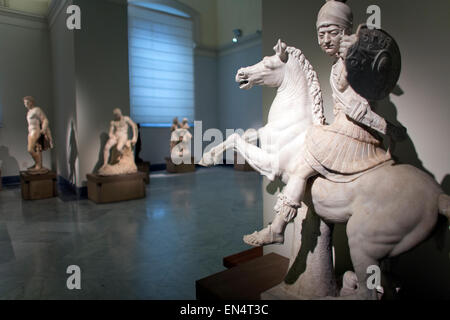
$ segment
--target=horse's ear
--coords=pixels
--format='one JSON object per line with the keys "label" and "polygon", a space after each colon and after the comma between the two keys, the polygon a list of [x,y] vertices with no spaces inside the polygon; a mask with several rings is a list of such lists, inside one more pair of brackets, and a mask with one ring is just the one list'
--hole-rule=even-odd
{"label": "horse's ear", "polygon": [[279,39],[277,43],[274,48],[273,48],[276,54],[277,55],[278,55],[283,62],[286,62],[287,60],[287,56],[286,49],[287,47],[286,43]]}

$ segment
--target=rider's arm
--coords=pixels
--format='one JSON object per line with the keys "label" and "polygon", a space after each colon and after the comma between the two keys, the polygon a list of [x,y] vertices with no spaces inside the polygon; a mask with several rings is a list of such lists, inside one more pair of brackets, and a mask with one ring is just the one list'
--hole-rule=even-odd
{"label": "rider's arm", "polygon": [[342,88],[347,88],[345,92],[342,92],[335,88],[334,93],[334,97],[337,98],[344,107],[343,110],[349,117],[355,121],[363,124],[383,134],[386,134],[386,129],[387,125],[385,119],[380,116],[371,110],[370,106],[368,101],[353,90],[346,79],[347,78],[347,74],[343,59],[339,59],[338,63],[341,65],[341,74],[339,78],[339,86]]}
{"label": "rider's arm", "polygon": [[136,144],[138,137],[138,129],[136,124],[128,117],[125,118],[125,119],[127,123],[131,126],[133,133],[133,137],[131,141],[131,142],[133,145]]}
{"label": "rider's arm", "polygon": [[369,103],[365,99],[358,96],[354,96],[348,103],[344,111],[348,116],[354,120],[363,124],[383,134],[387,134],[387,123],[385,119],[377,114],[371,110]]}

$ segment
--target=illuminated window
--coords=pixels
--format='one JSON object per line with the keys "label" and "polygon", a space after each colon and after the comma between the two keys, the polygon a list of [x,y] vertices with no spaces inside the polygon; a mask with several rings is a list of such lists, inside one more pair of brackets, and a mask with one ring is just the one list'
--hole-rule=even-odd
{"label": "illuminated window", "polygon": [[131,116],[135,122],[139,123],[143,126],[170,126],[174,117],[187,118],[192,121],[194,120],[194,100],[193,21],[188,15],[176,10],[168,10],[162,11],[128,5],[130,92]]}

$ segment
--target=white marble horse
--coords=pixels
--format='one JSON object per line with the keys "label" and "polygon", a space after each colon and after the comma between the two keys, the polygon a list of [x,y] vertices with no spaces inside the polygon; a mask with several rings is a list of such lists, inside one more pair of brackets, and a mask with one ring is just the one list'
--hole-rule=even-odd
{"label": "white marble horse", "polygon": [[[283,283],[267,292],[265,298],[300,299],[312,299],[338,295],[332,266],[331,247],[332,224],[347,222],[347,232],[351,257],[358,283],[352,293],[340,299],[377,299],[376,289],[369,289],[367,285],[368,267],[380,264],[383,259],[396,256],[411,249],[428,237],[436,224],[439,213],[450,218],[450,198],[429,175],[410,165],[395,165],[391,160],[346,183],[335,183],[320,176],[313,179],[305,205],[300,209],[294,222],[294,238],[289,270]],[[219,162],[225,149],[232,148],[239,152],[254,169],[272,180],[276,177],[288,184],[291,168],[295,166],[298,153],[302,150],[305,132],[313,123],[324,124],[321,93],[316,74],[300,50],[290,47],[279,41],[274,49],[277,54],[265,58],[256,65],[238,70],[236,77],[241,89],[249,89],[255,85],[278,87],[277,95],[270,109],[267,125],[259,130],[260,148],[248,142],[237,134],[232,135],[222,144],[205,153],[200,164],[211,165]],[[307,207],[313,203],[315,214],[307,215]],[[307,219],[314,230],[302,230]]]}
{"label": "white marble horse", "polygon": [[[248,90],[255,85],[261,85],[278,88],[277,95],[270,109],[267,124],[258,130],[256,135],[253,129],[247,130],[242,137],[235,133],[229,136],[226,141],[204,154],[199,164],[206,166],[221,163],[223,153],[228,149],[233,148],[241,154],[251,166],[271,180],[279,176],[286,184],[289,178],[288,171],[289,166],[295,165],[295,155],[302,146],[304,141],[306,130],[313,124],[323,124],[325,120],[323,112],[322,96],[317,76],[311,65],[299,49],[288,47],[280,39],[274,49],[276,54],[265,58],[256,65],[240,69],[236,76],[236,81],[240,83],[240,88]],[[254,143],[259,137],[260,143],[259,149]]]}

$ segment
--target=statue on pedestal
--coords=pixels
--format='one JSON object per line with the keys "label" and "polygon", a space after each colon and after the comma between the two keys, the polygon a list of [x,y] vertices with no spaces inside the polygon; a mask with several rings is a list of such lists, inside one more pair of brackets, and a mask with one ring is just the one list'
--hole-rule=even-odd
{"label": "statue on pedestal", "polygon": [[190,127],[188,121],[188,119],[187,118],[183,118],[181,125],[181,128],[184,129],[189,129]]}
{"label": "statue on pedestal", "polygon": [[[274,47],[275,54],[250,67],[239,69],[235,77],[241,89],[251,89],[255,84],[278,88],[277,93],[269,112],[267,124],[258,130],[260,148],[248,142],[249,130],[242,136],[235,133],[203,155],[200,164],[207,166],[219,163],[224,151],[230,147],[240,153],[251,166],[270,180],[280,179],[286,185],[279,195],[274,209],[276,217],[268,227],[243,237],[246,243],[257,246],[284,242],[284,233],[287,223],[294,221],[294,236],[289,268],[283,283],[264,293],[264,298],[291,299],[337,298],[344,299],[379,299],[377,287],[368,285],[369,269],[379,266],[384,259],[397,256],[415,247],[431,234],[440,213],[450,219],[450,199],[432,177],[410,165],[395,164],[389,153],[381,147],[379,133],[400,141],[406,136],[406,129],[391,124],[371,110],[369,100],[381,99],[388,94],[399,78],[400,66],[400,55],[394,40],[386,32],[361,26],[356,34],[352,34],[353,17],[351,9],[341,1],[328,1],[319,12],[316,26],[320,48],[334,59],[330,80],[333,94],[335,120],[330,126],[326,124],[323,112],[322,94],[317,76],[311,65],[300,50],[289,46],[280,40]],[[333,224],[345,222],[354,272],[346,274],[340,297],[335,278],[332,261],[331,242]],[[315,230],[302,230],[306,220]],[[304,242],[306,235],[312,238]]]}
{"label": "statue on pedestal", "polygon": [[24,106],[28,109],[27,115],[28,129],[28,145],[27,149],[35,163],[32,167],[28,168],[28,174],[44,174],[49,172],[49,169],[43,167],[42,162],[42,152],[54,148],[53,141],[48,119],[43,110],[35,105],[35,99],[31,96],[27,96],[23,98]]}
{"label": "statue on pedestal", "polygon": [[[101,175],[113,175],[128,174],[137,172],[137,167],[134,159],[133,148],[137,141],[138,129],[136,124],[128,116],[124,116],[119,108],[113,109],[114,120],[110,123],[109,138],[104,148],[104,163],[98,172]],[[128,130],[131,126],[133,136],[130,140]]]}
{"label": "statue on pedestal", "polygon": [[178,119],[176,117],[171,128],[172,131],[171,136],[171,159],[173,163],[178,164],[184,163],[189,164],[191,163],[191,143],[192,135],[189,131],[190,126],[189,125],[187,117],[183,119],[181,124],[178,123]]}

